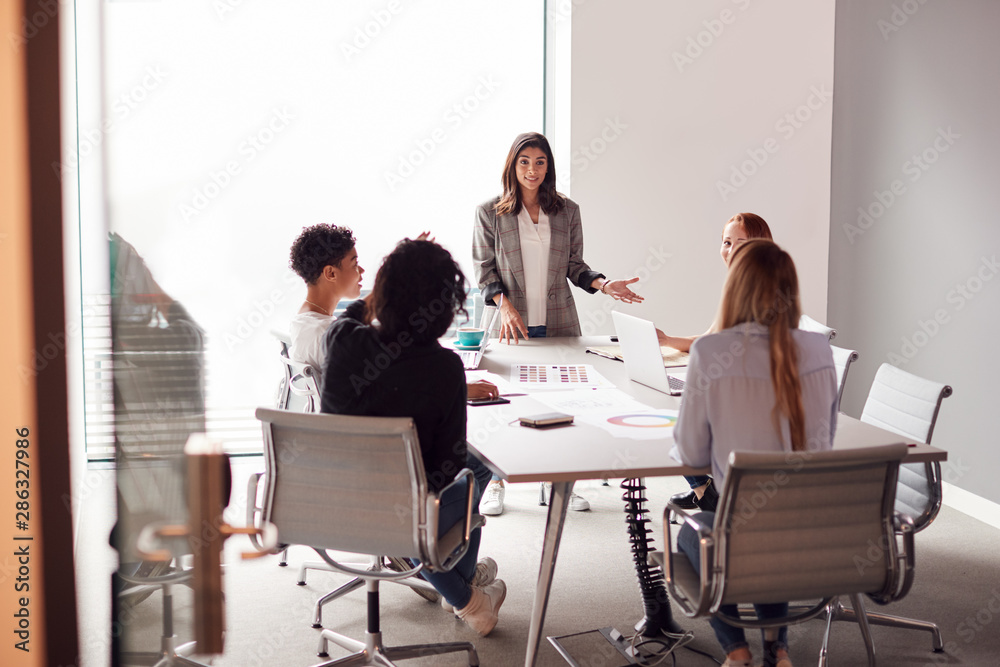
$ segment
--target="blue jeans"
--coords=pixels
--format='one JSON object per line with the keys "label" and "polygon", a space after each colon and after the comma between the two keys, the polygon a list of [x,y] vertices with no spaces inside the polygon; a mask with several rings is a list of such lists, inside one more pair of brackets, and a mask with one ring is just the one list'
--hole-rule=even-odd
{"label": "blue jeans", "polygon": [[472,471],[474,476],[476,485],[473,497],[473,509],[477,508],[485,491],[486,487],[492,479],[500,479],[495,475],[473,454],[470,451],[467,455],[466,466]]}
{"label": "blue jeans", "polygon": [[[726,623],[713,615],[709,621],[723,650],[728,654],[737,649],[748,647],[744,630]],[[687,556],[697,573],[701,573],[700,553],[697,532],[685,523],[680,529],[677,539],[678,549]],[[768,604],[753,604],[759,619],[780,618],[788,613],[788,603],[772,603]],[[780,628],[775,648],[783,648],[787,650],[787,625]],[[702,521],[710,525],[714,524],[715,512],[699,512],[695,516]],[[719,611],[733,617],[738,617],[737,605],[723,605]]]}
{"label": "blue jeans", "polygon": [[531,326],[527,327],[528,333],[529,338],[533,338],[546,337],[546,325],[540,325],[536,326]]}
{"label": "blue jeans", "polygon": [[705,475],[689,476],[685,475],[684,478],[688,483],[691,489],[701,486],[708,483],[711,479],[710,475]]}
{"label": "blue jeans", "polygon": [[[471,532],[467,552],[452,569],[446,572],[436,572],[422,571],[421,576],[435,588],[456,611],[468,606],[472,593],[470,584],[475,574],[481,537],[481,528],[476,528]],[[438,537],[444,535],[450,528],[464,519],[466,508],[467,482],[463,479],[441,497]]]}

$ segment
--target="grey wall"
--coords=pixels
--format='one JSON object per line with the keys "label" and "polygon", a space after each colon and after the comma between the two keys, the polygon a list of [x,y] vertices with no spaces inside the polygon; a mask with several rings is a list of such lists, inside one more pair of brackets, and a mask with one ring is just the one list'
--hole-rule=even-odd
{"label": "grey wall", "polygon": [[[713,321],[726,271],[718,252],[723,225],[735,212],[752,211],[767,219],[776,239],[796,257],[806,312],[822,321],[827,309],[828,249],[834,37],[834,2],[707,0],[688,2],[590,0],[573,4],[570,127],[558,143],[571,149],[572,197],[580,204],[585,238],[585,258],[594,268],[614,277],[641,276],[636,291],[648,299],[640,306],[617,305],[618,309],[653,320],[669,334],[694,335],[704,332]],[[578,294],[577,299],[584,334],[612,333],[607,297]]]}
{"label": "grey wall", "polygon": [[1000,502],[997,408],[1000,353],[995,342],[1000,325],[1000,234],[997,187],[1000,170],[1000,41],[1000,4],[994,0],[931,2],[912,0],[838,0],[836,18],[828,322],[840,331],[836,343],[859,350],[861,358],[850,372],[843,403],[844,412],[859,416],[877,367],[887,361],[910,372],[952,385],[956,393],[944,402],[932,443],[950,450],[944,480],[994,502]]}

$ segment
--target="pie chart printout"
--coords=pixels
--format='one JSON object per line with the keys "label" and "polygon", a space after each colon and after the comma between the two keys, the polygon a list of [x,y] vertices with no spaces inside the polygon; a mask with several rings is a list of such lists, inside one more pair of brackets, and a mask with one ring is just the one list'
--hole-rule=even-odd
{"label": "pie chart printout", "polygon": [[639,428],[672,428],[676,423],[677,417],[673,415],[661,414],[639,413],[635,414],[618,415],[607,418],[607,422],[616,426]]}

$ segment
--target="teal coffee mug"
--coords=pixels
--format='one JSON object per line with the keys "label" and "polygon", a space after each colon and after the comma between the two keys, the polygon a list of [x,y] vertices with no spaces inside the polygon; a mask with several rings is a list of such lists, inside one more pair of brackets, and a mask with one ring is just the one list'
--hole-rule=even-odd
{"label": "teal coffee mug", "polygon": [[470,347],[481,345],[484,335],[484,329],[480,328],[464,327],[457,330],[458,343],[463,346]]}

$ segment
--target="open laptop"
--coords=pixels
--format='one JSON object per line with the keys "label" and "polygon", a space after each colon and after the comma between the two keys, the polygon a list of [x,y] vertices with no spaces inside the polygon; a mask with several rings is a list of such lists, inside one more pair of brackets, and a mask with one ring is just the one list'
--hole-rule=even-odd
{"label": "open laptop", "polygon": [[668,371],[664,364],[654,324],[648,321],[613,310],[612,315],[629,379],[636,382],[670,395],[681,395],[683,387],[686,369]]}
{"label": "open laptop", "polygon": [[491,331],[495,323],[497,315],[499,312],[499,307],[497,307],[489,324],[485,329],[482,341],[478,349],[472,350],[455,350],[459,355],[462,360],[463,364],[465,370],[476,370],[480,365],[483,355],[489,344]]}

